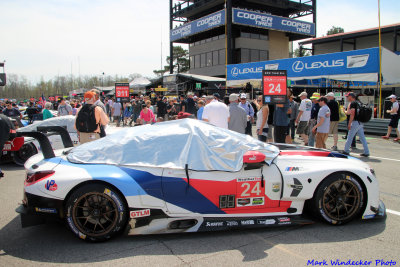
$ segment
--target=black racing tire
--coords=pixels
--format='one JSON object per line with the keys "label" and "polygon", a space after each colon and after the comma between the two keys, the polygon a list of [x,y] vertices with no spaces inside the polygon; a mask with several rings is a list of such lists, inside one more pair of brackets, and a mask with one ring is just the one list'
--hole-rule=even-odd
{"label": "black racing tire", "polygon": [[318,187],[313,198],[310,202],[312,214],[316,216],[324,222],[334,225],[341,225],[349,222],[359,217],[364,208],[366,199],[364,190],[359,181],[352,174],[346,173],[336,173],[325,178]]}
{"label": "black racing tire", "polygon": [[38,153],[38,151],[34,144],[30,143],[25,143],[25,144],[21,146],[21,147],[18,151],[14,151],[13,154],[13,159],[16,164],[20,166],[23,166],[28,159],[32,156]]}
{"label": "black racing tire", "polygon": [[71,194],[66,203],[65,212],[65,216],[66,222],[70,230],[78,237],[87,241],[96,242],[106,241],[119,234],[123,231],[127,223],[128,217],[128,211],[126,203],[123,197],[112,187],[101,184],[87,184],[78,188]]}

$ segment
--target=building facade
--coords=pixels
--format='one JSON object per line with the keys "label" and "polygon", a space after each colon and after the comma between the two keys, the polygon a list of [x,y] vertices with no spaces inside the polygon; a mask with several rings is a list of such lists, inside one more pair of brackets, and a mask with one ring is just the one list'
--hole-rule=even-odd
{"label": "building facade", "polygon": [[[173,53],[172,48],[174,43],[189,44],[190,69],[188,73],[209,76],[226,77],[226,64],[233,64],[263,61],[275,59],[288,58],[291,53],[290,42],[315,36],[316,6],[316,0],[301,1],[279,0],[206,0],[174,1],[170,0],[170,53]],[[314,23],[297,20],[297,18],[311,14]],[[173,71],[171,59],[169,71]]]}

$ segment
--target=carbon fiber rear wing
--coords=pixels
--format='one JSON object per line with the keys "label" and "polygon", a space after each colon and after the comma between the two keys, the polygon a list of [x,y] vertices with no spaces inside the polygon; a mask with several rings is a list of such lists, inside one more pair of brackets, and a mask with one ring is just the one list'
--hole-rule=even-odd
{"label": "carbon fiber rear wing", "polygon": [[64,127],[58,126],[40,126],[42,127],[37,127],[37,132],[17,132],[17,136],[23,136],[35,138],[39,143],[41,148],[42,153],[45,159],[47,159],[55,157],[55,155],[52,147],[48,138],[44,133],[52,133],[59,134],[61,137],[63,144],[65,148],[72,147],[73,147],[73,143],[70,136],[68,132]]}

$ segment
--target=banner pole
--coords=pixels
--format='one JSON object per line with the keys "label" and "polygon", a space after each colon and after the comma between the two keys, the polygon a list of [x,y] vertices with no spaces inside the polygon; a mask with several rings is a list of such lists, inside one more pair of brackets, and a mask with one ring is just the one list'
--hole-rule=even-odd
{"label": "banner pole", "polygon": [[382,54],[381,37],[381,33],[380,14],[380,0],[378,0],[378,11],[379,29],[379,118],[381,118],[383,117],[382,110]]}

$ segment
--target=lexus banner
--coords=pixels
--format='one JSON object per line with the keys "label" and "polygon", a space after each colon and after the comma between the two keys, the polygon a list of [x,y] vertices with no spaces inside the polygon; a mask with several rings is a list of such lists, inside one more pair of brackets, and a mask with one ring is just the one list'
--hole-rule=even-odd
{"label": "lexus banner", "polygon": [[4,73],[0,73],[0,86],[5,86],[6,84],[6,74]]}

